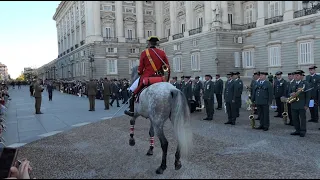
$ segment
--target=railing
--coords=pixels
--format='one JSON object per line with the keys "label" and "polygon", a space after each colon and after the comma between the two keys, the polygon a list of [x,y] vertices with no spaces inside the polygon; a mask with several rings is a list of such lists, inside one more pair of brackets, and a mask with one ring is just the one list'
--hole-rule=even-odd
{"label": "railing", "polygon": [[69,49],[67,49],[67,53],[69,53]]}
{"label": "railing", "polygon": [[103,37],[103,41],[106,42],[118,42],[118,38],[114,37]]}
{"label": "railing", "polygon": [[75,49],[77,49],[79,45],[77,43],[75,46]]}
{"label": "railing", "polygon": [[63,55],[67,54],[65,53],[67,52],[63,52]]}
{"label": "railing", "polygon": [[74,48],[72,47],[71,46],[70,51],[73,51]]}
{"label": "railing", "polygon": [[180,34],[176,34],[172,36],[173,40],[177,39],[182,38],[184,37],[183,33],[178,33]]}
{"label": "railing", "polygon": [[240,31],[248,29],[256,28],[256,22],[252,22],[252,23],[245,24],[243,25],[235,24],[231,24],[231,29],[234,30],[242,30]]}
{"label": "railing", "polygon": [[127,38],[124,40],[128,43],[139,43],[139,39],[135,38]]}
{"label": "railing", "polygon": [[81,46],[85,44],[85,40],[82,40],[80,43]]}
{"label": "railing", "polygon": [[195,29],[189,30],[189,36],[203,32],[202,31],[202,27],[200,27]]}
{"label": "railing", "polygon": [[283,20],[283,16],[276,16],[271,18],[265,19],[265,25],[267,25],[275,23],[282,22]]}
{"label": "railing", "polygon": [[309,9],[305,9],[297,11],[294,12],[294,18],[297,18],[313,14],[315,14],[320,10],[316,8],[307,8]]}
{"label": "railing", "polygon": [[167,36],[166,38],[161,38],[159,42],[159,43],[163,43],[168,41],[168,40]]}

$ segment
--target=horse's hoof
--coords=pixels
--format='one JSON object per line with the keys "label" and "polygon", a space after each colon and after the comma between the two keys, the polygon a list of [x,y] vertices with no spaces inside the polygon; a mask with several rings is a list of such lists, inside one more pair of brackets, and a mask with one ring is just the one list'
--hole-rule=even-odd
{"label": "horse's hoof", "polygon": [[165,169],[164,170],[161,166],[156,170],[156,174],[163,174],[163,173]]}
{"label": "horse's hoof", "polygon": [[149,149],[146,155],[148,156],[152,156],[153,154],[153,150]]}
{"label": "horse's hoof", "polygon": [[130,138],[129,140],[129,144],[130,146],[134,146],[135,145],[135,141],[134,138]]}
{"label": "horse's hoof", "polygon": [[177,170],[181,169],[182,165],[180,161],[179,161],[174,164],[175,166],[175,170]]}

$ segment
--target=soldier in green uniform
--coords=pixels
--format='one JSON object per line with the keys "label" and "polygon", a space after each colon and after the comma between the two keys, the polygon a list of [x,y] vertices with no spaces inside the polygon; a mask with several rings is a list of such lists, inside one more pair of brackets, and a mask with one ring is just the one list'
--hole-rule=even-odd
{"label": "soldier in green uniform", "polygon": [[206,111],[207,115],[208,116],[204,119],[202,120],[213,120],[214,108],[213,97],[214,99],[214,82],[212,80],[212,76],[210,75],[205,75],[205,80],[206,80],[203,87],[203,97]]}
{"label": "soldier in green uniform", "polygon": [[197,107],[201,108],[202,107],[201,102],[201,94],[203,90],[203,86],[202,81],[201,83],[199,79],[200,77],[198,76],[196,77],[195,78],[193,91],[193,95],[194,95],[197,106]]}
{"label": "soldier in green uniform", "polygon": [[177,81],[177,77],[173,77],[172,80],[172,85],[176,87],[177,89],[181,90],[180,82],[179,84]]}
{"label": "soldier in green uniform", "polygon": [[311,96],[311,91],[303,92],[302,92],[298,95],[296,95],[297,91],[299,91],[299,89],[303,89],[304,91],[309,89],[309,84],[308,82],[303,80],[304,76],[304,71],[300,70],[297,70],[294,74],[295,84],[290,91],[290,96],[297,96],[299,99],[299,101],[295,101],[291,103],[291,110],[293,121],[294,126],[295,128],[295,132],[291,133],[291,135],[300,135],[300,137],[304,137],[306,133],[306,110],[308,109]]}
{"label": "soldier in green uniform", "polygon": [[235,123],[237,116],[237,107],[235,93],[236,95],[235,88],[235,80],[237,76],[235,73],[231,72],[230,73],[226,75],[230,75],[230,77],[226,84],[224,92],[224,99],[228,116],[228,121],[225,123],[223,124],[228,124],[235,125]]}
{"label": "soldier in green uniform", "polygon": [[315,69],[318,67],[316,66],[310,66],[309,69],[310,75],[308,75],[306,76],[306,80],[309,84],[311,89],[312,86],[313,88],[310,93],[311,95],[311,100],[314,100],[314,107],[309,107],[310,112],[311,116],[311,119],[307,122],[311,122],[318,123],[319,117],[318,108],[319,104],[319,98],[320,80],[320,76],[316,74]]}
{"label": "soldier in green uniform", "polygon": [[[250,91],[251,97],[249,97],[251,100],[252,102],[253,90],[257,84],[259,80],[260,74],[259,70],[258,72],[254,72],[253,78],[250,85]],[[254,114],[258,114],[257,109],[258,108],[254,107]],[[257,119],[256,117],[256,120],[259,120],[259,115]]]}
{"label": "soldier in green uniform", "polygon": [[110,97],[112,91],[110,82],[109,82],[107,78],[105,78],[103,83],[102,84],[103,96],[105,108],[105,110],[108,110],[109,109]]}
{"label": "soldier in green uniform", "polygon": [[96,82],[92,79],[90,79],[90,81],[87,85],[88,94],[89,104],[89,111],[95,111],[95,102],[97,91]]}
{"label": "soldier in green uniform", "polygon": [[40,84],[41,80],[39,79],[37,79],[33,85],[34,87],[33,86],[35,101],[35,112],[36,110],[35,114],[44,114],[40,111],[41,107],[42,97],[42,93],[44,89]]}
{"label": "soldier in green uniform", "polygon": [[184,84],[185,86],[184,79],[186,77],[183,76],[181,76],[180,85],[180,90],[182,91]]}
{"label": "soldier in green uniform", "polygon": [[219,74],[216,74],[216,79],[214,89],[214,93],[215,93],[218,105],[216,109],[219,110],[223,109],[222,108],[222,102],[223,86],[223,79],[222,81]]}
{"label": "soldier in green uniform", "polygon": [[286,89],[287,85],[287,81],[282,78],[282,74],[284,74],[280,71],[279,71],[275,73],[276,77],[276,80],[274,82],[274,95],[276,102],[278,112],[277,110],[277,113],[279,113],[275,116],[273,117],[281,117],[282,119],[282,114],[284,110],[284,105],[282,101],[281,103],[281,97],[285,96]]}
{"label": "soldier in green uniform", "polygon": [[[292,89],[295,85],[294,77],[294,73],[288,73],[288,80],[286,90],[285,97],[289,98],[290,97],[291,87]],[[291,109],[291,104],[289,103],[287,103],[288,111],[289,123],[285,124],[288,125],[294,126],[293,125],[293,123]]]}
{"label": "soldier in green uniform", "polygon": [[192,92],[192,81],[190,80],[191,76],[184,76],[184,85],[182,86],[182,90],[181,90],[185,96],[188,102],[189,108],[190,106],[190,100],[192,100],[193,93]]}
{"label": "soldier in green uniform", "polygon": [[237,72],[234,74],[236,75],[235,84],[235,101],[237,102],[235,102],[237,106],[236,112],[236,116],[239,117],[239,111],[241,107],[242,103],[242,99],[241,99],[243,88],[243,82],[240,78],[240,74],[241,73]]}
{"label": "soldier in green uniform", "polygon": [[260,72],[260,79],[258,82],[257,86],[253,89],[253,93],[252,100],[255,105],[256,106],[257,106],[260,119],[260,126],[256,129],[263,129],[264,131],[268,131],[270,124],[269,110],[269,106],[271,105],[273,97],[273,89],[271,83],[268,81],[266,81],[266,76],[269,74],[266,72]]}

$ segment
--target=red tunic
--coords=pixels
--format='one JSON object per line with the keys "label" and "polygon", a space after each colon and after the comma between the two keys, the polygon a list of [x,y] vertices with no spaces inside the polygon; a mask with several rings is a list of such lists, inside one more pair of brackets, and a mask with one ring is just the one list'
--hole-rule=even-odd
{"label": "red tunic", "polygon": [[[140,80],[141,79],[143,79],[145,77],[150,77],[156,74],[146,54],[146,51],[141,52],[140,61],[138,69],[138,73],[141,74]],[[149,53],[157,69],[157,70],[161,70],[162,68],[163,63],[151,49],[149,47]],[[169,62],[166,55],[164,51],[161,50],[156,48],[152,48],[161,58],[169,67],[168,76],[169,76],[168,79],[170,78],[170,67]]]}

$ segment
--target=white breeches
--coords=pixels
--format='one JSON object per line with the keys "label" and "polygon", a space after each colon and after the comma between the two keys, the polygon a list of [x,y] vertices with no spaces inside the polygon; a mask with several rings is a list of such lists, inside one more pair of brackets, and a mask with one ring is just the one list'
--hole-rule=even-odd
{"label": "white breeches", "polygon": [[140,77],[136,79],[135,82],[131,85],[129,89],[133,92],[134,91],[135,91],[138,86],[140,78]]}

